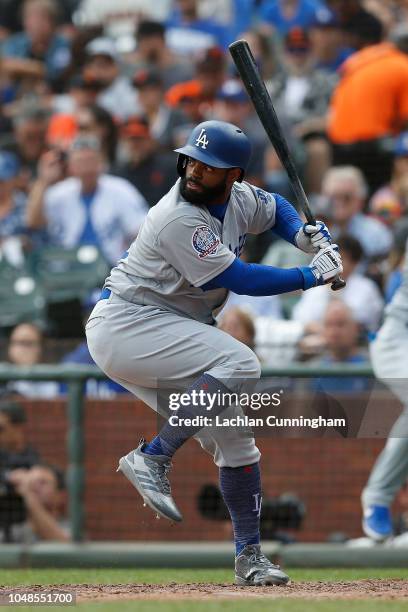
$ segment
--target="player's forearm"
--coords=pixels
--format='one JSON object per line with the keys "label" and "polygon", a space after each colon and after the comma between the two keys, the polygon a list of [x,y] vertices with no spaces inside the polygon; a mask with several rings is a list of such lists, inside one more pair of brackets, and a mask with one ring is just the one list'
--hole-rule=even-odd
{"label": "player's forearm", "polygon": [[310,268],[298,268],[284,269],[258,264],[249,264],[237,259],[223,272],[209,282],[202,286],[203,291],[219,288],[229,289],[235,293],[242,295],[261,296],[276,295],[301,289],[304,290],[316,286],[316,280]]}
{"label": "player's forearm", "polygon": [[44,195],[49,183],[40,179],[38,179],[34,184],[30,192],[28,199],[26,213],[26,226],[30,229],[38,229],[44,227],[45,223],[46,223],[43,211],[44,203]]}
{"label": "player's forearm", "polygon": [[277,235],[283,239],[297,246],[294,238],[303,225],[303,221],[296,210],[291,203],[288,202],[285,198],[278,194],[273,194],[276,202],[275,225],[270,229]]}

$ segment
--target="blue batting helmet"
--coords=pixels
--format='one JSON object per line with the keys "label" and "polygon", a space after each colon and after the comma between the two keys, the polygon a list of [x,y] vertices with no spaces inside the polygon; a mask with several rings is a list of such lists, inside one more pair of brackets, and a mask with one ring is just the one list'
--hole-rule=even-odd
{"label": "blue batting helmet", "polygon": [[251,155],[251,146],[247,137],[240,128],[232,124],[225,122],[213,120],[209,120],[201,123],[192,130],[185,146],[174,151],[179,153],[177,168],[179,175],[183,176],[185,172],[187,158],[190,157],[208,165],[219,168],[240,168],[242,172],[239,180],[242,181],[246,169]]}

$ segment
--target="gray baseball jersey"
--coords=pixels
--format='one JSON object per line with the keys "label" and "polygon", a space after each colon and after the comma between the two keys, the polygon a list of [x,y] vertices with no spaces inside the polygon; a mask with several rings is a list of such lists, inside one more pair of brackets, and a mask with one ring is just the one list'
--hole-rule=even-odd
{"label": "gray baseball jersey", "polygon": [[234,183],[223,222],[212,216],[207,208],[191,204],[180,195],[180,178],[170,191],[150,210],[141,227],[137,237],[124,257],[112,271],[105,284],[112,292],[126,300],[141,305],[152,305],[209,324],[214,324],[214,318],[226,300],[229,291],[222,289],[214,289],[204,293],[200,287],[214,278],[229,267],[242,250],[247,233],[258,234],[272,227],[275,222],[276,202],[272,195],[247,183]]}
{"label": "gray baseball jersey", "polygon": [[385,315],[399,318],[404,322],[408,322],[408,241],[406,247],[405,256],[402,273],[402,285],[399,287],[390,303],[385,310]]}

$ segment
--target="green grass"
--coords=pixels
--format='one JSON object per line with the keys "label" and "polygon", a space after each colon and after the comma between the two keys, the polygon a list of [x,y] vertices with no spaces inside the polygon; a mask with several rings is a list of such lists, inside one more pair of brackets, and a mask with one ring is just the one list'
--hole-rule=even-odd
{"label": "green grass", "polygon": [[[233,571],[228,569],[89,569],[0,569],[0,579],[2,585],[12,586],[36,584],[71,584],[90,583],[99,584],[132,583],[151,583],[162,584],[172,582],[189,583],[193,582],[226,583],[233,581]],[[287,569],[292,581],[335,581],[352,580],[372,578],[400,578],[408,580],[408,568],[398,568],[386,569],[378,568],[370,569],[362,568],[352,569],[348,568],[342,569]]]}
{"label": "green grass", "polygon": [[[120,603],[120,612],[199,612],[247,612],[251,610],[255,612],[343,612],[347,609],[347,612],[406,612],[407,608],[406,602],[397,602],[341,601],[315,601],[275,599],[271,600],[246,600],[212,602],[208,601],[194,602],[156,602],[130,602],[126,604]],[[118,604],[95,604],[78,605],[78,609],[82,611],[87,610],[91,612],[117,612]]]}
{"label": "green grass", "polygon": [[[180,601],[127,601],[83,603],[73,607],[61,607],[47,606],[45,610],[71,610],[81,612],[169,612],[249,612],[327,612],[407,612],[407,602],[400,601],[358,600],[336,600],[278,599],[270,600],[264,599],[248,600],[243,595],[234,600]],[[97,584],[150,583],[163,584],[171,582],[186,583],[233,583],[233,571],[224,569],[78,569],[14,569],[12,570],[0,570],[1,585],[17,586],[90,583]],[[408,569],[334,569],[291,569],[287,571],[294,582],[311,581],[348,581],[371,578],[395,578],[408,579]],[[2,607],[0,609],[12,611],[18,609],[34,612],[44,608],[26,606]]]}

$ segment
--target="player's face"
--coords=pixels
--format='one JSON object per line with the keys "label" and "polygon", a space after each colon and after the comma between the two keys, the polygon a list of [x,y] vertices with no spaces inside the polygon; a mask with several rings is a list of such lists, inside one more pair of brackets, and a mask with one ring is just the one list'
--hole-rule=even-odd
{"label": "player's face", "polygon": [[237,177],[236,169],[215,168],[192,158],[188,158],[185,175],[181,180],[180,193],[190,203],[204,206],[214,204],[222,204],[226,202],[229,196],[232,185]]}

